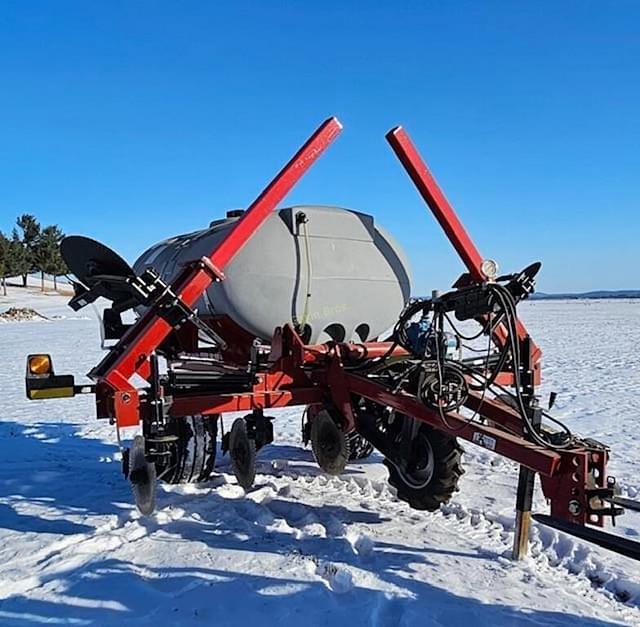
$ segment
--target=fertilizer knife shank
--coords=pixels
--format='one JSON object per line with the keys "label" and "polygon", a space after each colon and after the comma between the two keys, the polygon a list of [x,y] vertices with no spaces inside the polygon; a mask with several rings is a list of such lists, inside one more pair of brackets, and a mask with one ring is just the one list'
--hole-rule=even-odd
{"label": "fertilizer knife shank", "polygon": [[[238,221],[226,237],[210,255],[184,271],[173,284],[177,295],[187,306],[193,306],[212,281],[223,279],[222,270],[270,214],[278,204],[341,131],[342,127],[337,118],[330,118],[324,122],[257,198]],[[125,335],[102,363],[93,371],[92,376],[105,380],[115,391],[114,400],[116,406],[119,426],[136,425],[139,419],[136,400],[137,394],[129,380],[137,371],[145,377],[148,373],[148,358],[173,328],[151,308]],[[116,355],[115,359],[110,359],[110,355]]]}

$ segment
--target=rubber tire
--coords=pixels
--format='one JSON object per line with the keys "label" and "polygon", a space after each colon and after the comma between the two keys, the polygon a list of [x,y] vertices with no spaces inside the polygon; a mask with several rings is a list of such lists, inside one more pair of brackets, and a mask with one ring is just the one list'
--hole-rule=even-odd
{"label": "rubber tire", "polygon": [[433,453],[434,464],[431,478],[425,486],[417,488],[407,483],[396,466],[387,459],[383,460],[389,471],[388,483],[395,488],[399,499],[408,503],[413,509],[431,511],[437,511],[441,505],[449,501],[454,493],[458,490],[458,482],[464,471],[461,465],[461,458],[463,450],[459,445],[456,438],[422,424],[417,437],[426,439]]}
{"label": "rubber tire", "polygon": [[157,474],[162,481],[171,484],[196,483],[208,481],[214,471],[216,452],[217,426],[217,416],[211,416],[193,415],[174,419],[169,431],[173,435],[178,435],[178,441],[171,445],[171,457],[167,467],[171,468],[164,474],[166,467],[162,466],[156,462],[156,468]]}
{"label": "rubber tire", "polygon": [[371,455],[374,450],[373,445],[368,442],[364,437],[355,431],[353,431],[346,435],[347,443],[349,450],[348,462],[351,462],[367,458]]}

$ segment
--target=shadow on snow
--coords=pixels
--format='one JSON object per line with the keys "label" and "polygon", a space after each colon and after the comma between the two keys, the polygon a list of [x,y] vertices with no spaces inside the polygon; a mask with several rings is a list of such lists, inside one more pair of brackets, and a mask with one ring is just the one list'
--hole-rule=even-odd
{"label": "shadow on snow", "polygon": [[[207,489],[207,495],[181,494],[179,490],[159,493],[159,506],[184,508],[185,516],[162,524],[154,517],[137,519],[147,533],[128,545],[135,548],[135,559],[121,560],[98,552],[66,569],[24,574],[38,577],[38,585],[27,594],[17,594],[0,601],[0,625],[76,624],[113,624],[132,619],[138,624],[213,624],[245,627],[253,621],[271,625],[307,624],[364,625],[468,625],[563,625],[576,621],[587,627],[604,627],[608,622],[549,611],[523,610],[500,604],[487,604],[414,579],[417,565],[435,566],[428,555],[445,554],[464,559],[495,559],[491,553],[451,551],[431,548],[416,548],[376,541],[370,555],[362,558],[343,534],[344,524],[361,523],[374,526],[387,520],[375,512],[336,505],[313,506],[275,497],[265,505],[245,498],[231,500]],[[68,516],[114,515],[124,513],[122,503],[130,500],[129,488],[119,473],[119,464],[100,461],[114,456],[115,446],[77,435],[77,426],[61,423],[18,424],[0,423],[0,446],[3,458],[0,479],[0,532],[54,535],[86,535],[96,532],[92,525],[68,520]],[[323,564],[349,565],[395,588],[396,595],[356,585],[345,594],[337,594],[324,579],[307,581],[300,574],[312,567],[321,571]],[[189,554],[199,553],[202,567],[157,566],[145,564],[145,540],[152,536],[154,548],[164,543],[163,557],[170,559],[175,542],[193,547]],[[314,521],[323,525],[329,537],[300,537],[267,526],[274,519],[282,519],[293,529]],[[275,445],[265,450],[261,460],[285,459],[303,462],[311,461],[309,450]],[[258,556],[276,567],[268,569],[278,577],[248,572]],[[38,598],[38,589],[54,584],[57,601]],[[44,508],[43,516],[20,513],[26,503]],[[316,471],[305,466],[301,470],[313,476]]]}

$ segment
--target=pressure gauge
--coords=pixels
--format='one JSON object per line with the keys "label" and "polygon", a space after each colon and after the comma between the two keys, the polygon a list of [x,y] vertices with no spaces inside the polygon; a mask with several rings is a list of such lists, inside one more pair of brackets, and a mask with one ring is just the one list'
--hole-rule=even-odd
{"label": "pressure gauge", "polygon": [[498,266],[497,262],[491,259],[486,259],[482,261],[480,270],[488,280],[492,281],[496,279],[498,272]]}

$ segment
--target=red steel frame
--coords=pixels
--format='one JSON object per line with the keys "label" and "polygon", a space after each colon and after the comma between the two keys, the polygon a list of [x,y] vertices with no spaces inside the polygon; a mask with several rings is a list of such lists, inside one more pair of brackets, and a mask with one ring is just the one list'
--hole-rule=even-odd
{"label": "red steel frame", "polygon": [[[305,346],[291,326],[275,329],[271,345],[269,370],[257,374],[257,380],[250,392],[196,396],[174,396],[169,411],[175,417],[197,414],[212,415],[230,411],[247,411],[296,405],[310,405],[328,402],[336,406],[345,418],[347,431],[356,428],[356,420],[351,407],[352,394],[366,398],[457,436],[484,446],[540,474],[545,495],[550,499],[552,516],[580,524],[603,524],[603,516],[589,512],[586,475],[597,469],[596,487],[605,486],[607,452],[586,447],[564,452],[554,451],[532,444],[524,437],[522,421],[518,413],[501,403],[472,393],[465,406],[489,420],[489,424],[472,423],[456,412],[447,413],[448,425],[444,425],[440,415],[406,393],[392,393],[371,379],[347,372],[343,365],[365,356],[374,357],[387,353],[392,345],[386,342]],[[172,289],[187,305],[192,306],[212,281],[224,280],[223,269],[287,193],[338,135],[342,127],[335,117],[323,123],[252,204],[218,248],[186,268],[172,284]],[[96,391],[99,416],[115,418],[118,427],[137,425],[149,409],[130,380],[135,373],[149,377],[149,357],[165,340],[173,329],[152,308],[132,327],[91,374],[97,381]],[[398,126],[387,134],[388,141],[468,269],[471,281],[485,282],[481,269],[482,257],[404,130]],[[533,345],[534,381],[540,378],[540,350]],[[504,340],[505,330],[496,328],[493,337],[499,343]],[[529,334],[520,322],[517,330],[521,340]],[[504,372],[503,384],[512,383],[512,377]],[[402,355],[402,349],[396,349],[394,355]],[[579,504],[579,508],[569,506],[570,502]]]}
{"label": "red steel frame", "polygon": [[[192,306],[213,281],[225,279],[222,270],[270,214],[284,197],[338,135],[342,129],[340,122],[334,116],[323,123],[261,193],[237,222],[227,236],[208,257],[204,257],[191,267],[186,268],[173,283],[174,291],[185,304]],[[105,359],[91,374],[113,390],[113,403],[118,426],[133,426],[139,423],[138,392],[129,380],[136,372],[146,378],[149,374],[148,358],[172,331],[172,327],[151,308],[133,325]]]}

